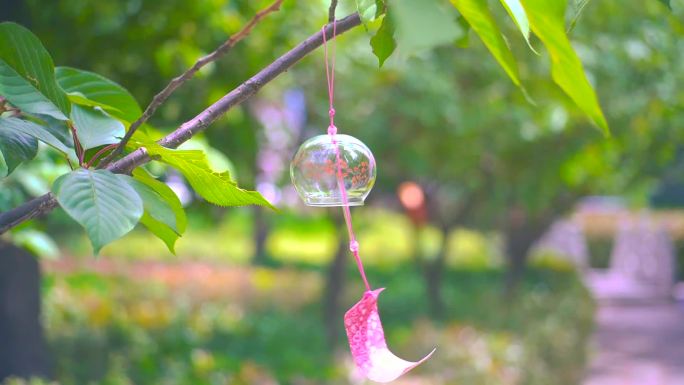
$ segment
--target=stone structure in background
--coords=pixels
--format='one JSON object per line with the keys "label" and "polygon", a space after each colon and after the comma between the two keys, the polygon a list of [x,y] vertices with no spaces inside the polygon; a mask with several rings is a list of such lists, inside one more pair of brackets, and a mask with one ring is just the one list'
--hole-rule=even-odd
{"label": "stone structure in background", "polygon": [[581,226],[572,220],[563,219],[555,222],[536,244],[533,249],[533,253],[552,253],[557,256],[565,258],[574,264],[577,268],[582,270],[587,268],[589,263],[587,243]]}
{"label": "stone structure in background", "polygon": [[662,298],[669,298],[674,284],[675,254],[673,243],[668,233],[660,226],[646,215],[643,215],[634,220],[625,219],[619,224],[616,234],[612,252],[609,274],[624,278],[630,290],[639,293],[639,297]]}

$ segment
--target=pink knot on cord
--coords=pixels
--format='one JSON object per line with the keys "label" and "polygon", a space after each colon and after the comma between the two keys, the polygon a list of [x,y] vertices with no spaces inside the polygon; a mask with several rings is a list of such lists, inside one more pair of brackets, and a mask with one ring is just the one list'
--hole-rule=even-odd
{"label": "pink knot on cord", "polygon": [[331,135],[335,135],[337,132],[337,127],[335,125],[331,124],[328,128],[328,134]]}
{"label": "pink knot on cord", "polygon": [[349,247],[351,252],[353,253],[357,253],[359,249],[359,244],[356,240],[352,240]]}
{"label": "pink knot on cord", "polygon": [[330,108],[329,113],[329,115],[331,118],[335,116],[335,112],[336,112],[334,108]]}

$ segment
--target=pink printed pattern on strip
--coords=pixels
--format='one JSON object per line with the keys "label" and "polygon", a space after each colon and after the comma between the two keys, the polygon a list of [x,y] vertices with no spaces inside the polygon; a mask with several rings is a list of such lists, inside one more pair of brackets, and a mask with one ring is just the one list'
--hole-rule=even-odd
{"label": "pink printed pattern on strip", "polygon": [[377,302],[379,294],[385,289],[381,288],[371,291],[366,291],[360,301],[347,311],[344,318],[345,326],[353,359],[358,369],[370,380],[383,383],[392,381],[419,365],[433,354],[434,350],[418,362],[406,361],[396,356],[388,349],[378,311]]}

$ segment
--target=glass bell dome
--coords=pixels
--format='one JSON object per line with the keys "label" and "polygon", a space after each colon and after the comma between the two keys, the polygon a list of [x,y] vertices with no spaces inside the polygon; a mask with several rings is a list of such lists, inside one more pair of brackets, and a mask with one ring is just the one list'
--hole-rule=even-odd
{"label": "glass bell dome", "polygon": [[[305,141],[299,148],[290,165],[290,173],[292,181],[299,195],[308,206],[343,206],[344,204],[338,184],[337,173],[336,149],[329,135],[319,135]],[[368,147],[357,139],[349,135],[335,134],[336,145],[339,149],[340,156],[342,177],[347,194],[348,206],[356,206],[363,205],[365,199],[374,185],[376,177],[376,165],[374,157]]]}

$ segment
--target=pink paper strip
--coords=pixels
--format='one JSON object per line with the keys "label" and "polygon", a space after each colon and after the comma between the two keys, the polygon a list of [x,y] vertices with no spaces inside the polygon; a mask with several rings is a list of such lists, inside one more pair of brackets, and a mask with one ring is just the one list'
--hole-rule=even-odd
{"label": "pink paper strip", "polygon": [[377,300],[380,293],[384,288],[365,292],[361,300],[348,310],[344,317],[345,326],[354,362],[363,375],[373,381],[383,383],[393,381],[431,357],[435,350],[417,362],[406,361],[396,356],[388,349],[378,311]]}

